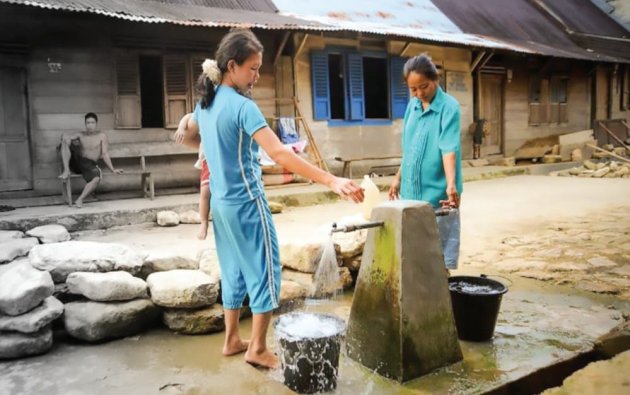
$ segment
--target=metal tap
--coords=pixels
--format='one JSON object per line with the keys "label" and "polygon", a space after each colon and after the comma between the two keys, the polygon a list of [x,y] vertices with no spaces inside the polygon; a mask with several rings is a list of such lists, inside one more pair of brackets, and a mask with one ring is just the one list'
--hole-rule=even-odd
{"label": "metal tap", "polygon": [[384,221],[377,221],[373,222],[369,222],[353,225],[346,225],[339,227],[337,223],[333,223],[331,233],[339,232],[350,232],[358,230],[376,227],[380,227],[384,225]]}

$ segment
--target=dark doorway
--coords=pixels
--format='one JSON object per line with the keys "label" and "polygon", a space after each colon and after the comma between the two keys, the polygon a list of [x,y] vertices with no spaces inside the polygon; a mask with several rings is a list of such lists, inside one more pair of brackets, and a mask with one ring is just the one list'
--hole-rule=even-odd
{"label": "dark doorway", "polygon": [[343,57],[339,54],[329,54],[329,75],[330,97],[331,119],[345,119],[345,103],[344,80]]}
{"label": "dark doorway", "polygon": [[389,92],[388,81],[387,60],[383,58],[377,58],[363,57],[363,74],[365,102],[365,119],[385,119],[389,118],[388,92]]}
{"label": "dark doorway", "polygon": [[149,128],[153,127],[160,128],[164,127],[164,116],[163,109],[164,105],[163,94],[163,84],[162,61],[161,56],[140,56],[140,78],[141,100],[142,122],[142,127]]}

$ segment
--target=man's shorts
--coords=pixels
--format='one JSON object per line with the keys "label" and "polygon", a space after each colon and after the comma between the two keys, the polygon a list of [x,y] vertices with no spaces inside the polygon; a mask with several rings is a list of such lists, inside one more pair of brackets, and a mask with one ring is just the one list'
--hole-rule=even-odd
{"label": "man's shorts", "polygon": [[71,171],[77,174],[81,174],[85,181],[88,182],[92,181],[95,177],[102,177],[102,173],[96,162],[90,159],[81,156],[81,145],[78,139],[72,141],[70,145],[71,157],[69,165]]}
{"label": "man's shorts", "polygon": [[204,159],[202,162],[202,166],[200,176],[200,187],[206,186],[209,185],[210,172],[206,161]]}

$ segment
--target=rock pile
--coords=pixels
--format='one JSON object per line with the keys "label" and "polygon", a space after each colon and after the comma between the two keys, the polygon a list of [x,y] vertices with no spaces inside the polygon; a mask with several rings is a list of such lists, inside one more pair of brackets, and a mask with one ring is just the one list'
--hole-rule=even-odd
{"label": "rock pile", "polygon": [[598,162],[587,160],[584,161],[582,166],[560,171],[549,173],[553,176],[570,177],[603,178],[630,178],[630,162],[626,162],[611,160],[605,160]]}
{"label": "rock pile", "polygon": [[35,269],[24,258],[0,266],[0,318],[0,359],[16,358],[46,353],[53,345],[51,323],[63,313],[63,304],[53,297],[54,284],[49,273]]}

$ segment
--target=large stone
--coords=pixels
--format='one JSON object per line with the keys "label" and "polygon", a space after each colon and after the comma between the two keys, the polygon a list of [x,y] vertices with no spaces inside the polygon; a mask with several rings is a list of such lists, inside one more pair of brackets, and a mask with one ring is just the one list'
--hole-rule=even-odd
{"label": "large stone", "polygon": [[89,301],[72,302],[65,305],[64,321],[67,332],[72,336],[79,339],[92,342],[134,335],[152,327],[159,322],[161,311],[148,299],[137,299],[132,301],[122,302],[113,302],[105,303]]}
{"label": "large stone", "polygon": [[190,210],[179,214],[179,223],[184,224],[200,224],[201,220],[200,216],[198,212],[193,210]]}
{"label": "large stone", "polygon": [[342,259],[348,259],[360,255],[363,251],[367,237],[368,231],[366,229],[350,232],[339,232],[334,234],[333,237],[334,242],[340,246],[340,255]]}
{"label": "large stone", "polygon": [[584,167],[590,170],[597,170],[597,163],[594,162],[590,160],[585,160],[583,164]]}
{"label": "large stone", "polygon": [[0,230],[0,243],[11,240],[23,238],[24,237],[24,233],[20,231],[10,231]]}
{"label": "large stone", "polygon": [[282,284],[288,281],[298,283],[307,289],[309,295],[313,293],[315,289],[314,282],[314,275],[311,273],[305,273],[286,268],[283,268],[281,273],[282,279]]}
{"label": "large stone", "polygon": [[145,278],[152,273],[156,272],[180,269],[185,269],[194,270],[199,268],[199,260],[195,257],[168,250],[166,251],[154,251],[149,254],[144,261],[140,276]]}
{"label": "large stone", "polygon": [[[178,333],[194,335],[220,332],[225,329],[224,314],[223,306],[216,304],[212,306],[198,309],[165,309],[163,316],[163,322],[169,329]],[[245,305],[240,312],[241,319],[251,316],[251,310]]]}
{"label": "large stone", "polygon": [[201,251],[198,258],[199,264],[199,270],[207,274],[211,277],[214,282],[219,282],[221,278],[221,271],[216,250],[212,248],[208,248]]}
{"label": "large stone", "polygon": [[66,228],[60,225],[54,224],[45,225],[34,228],[26,232],[27,235],[38,238],[40,242],[44,244],[49,243],[54,243],[67,241],[71,238]]}
{"label": "large stone", "polygon": [[31,264],[38,269],[49,271],[56,283],[64,282],[69,274],[75,272],[105,272],[119,270],[127,271],[134,275],[140,272],[144,258],[144,254],[139,253],[124,245],[112,243],[103,243],[88,241],[69,241],[67,242],[39,245],[34,247],[29,254]]}
{"label": "large stone", "polygon": [[164,227],[175,226],[179,224],[180,220],[179,216],[176,212],[172,211],[161,211],[157,213],[157,224]]}
{"label": "large stone", "polygon": [[10,359],[43,354],[51,349],[53,342],[52,329],[48,326],[37,332],[28,334],[13,332],[0,332],[0,359]]}
{"label": "large stone", "polygon": [[174,270],[170,271],[153,273],[147,278],[147,282],[153,302],[159,306],[175,308],[190,308],[201,307],[211,305],[217,301],[218,296],[219,284],[208,275],[201,271],[197,270]]}
{"label": "large stone", "polygon": [[370,229],[354,294],[346,337],[346,348],[349,357],[382,375],[402,382],[417,378],[438,368],[455,363],[463,358],[457,336],[440,239],[434,212],[430,204],[423,202],[399,200],[382,203],[372,211],[372,220],[386,222],[383,227]]}
{"label": "large stone", "polygon": [[601,178],[603,177],[610,172],[610,168],[608,167],[604,167],[597,170],[593,173],[593,177],[596,178]]}
{"label": "large stone", "polygon": [[0,263],[4,263],[9,262],[19,257],[23,256],[28,255],[31,249],[39,244],[38,238],[22,238],[10,239],[0,243]]}
{"label": "large stone", "polygon": [[141,279],[133,276],[127,272],[120,271],[104,273],[80,272],[71,273],[67,278],[66,283],[70,292],[74,294],[82,295],[91,300],[104,302],[107,301],[123,301],[147,297],[147,284]]}
{"label": "large stone", "polygon": [[20,315],[29,311],[40,304],[45,299],[52,295],[54,290],[54,285],[49,273],[35,269],[28,262],[17,261],[0,267],[0,312],[12,316]]}
{"label": "large stone", "polygon": [[322,254],[322,243],[291,243],[280,245],[280,257],[282,266],[307,273],[314,273],[316,269]]}
{"label": "large stone", "polygon": [[303,299],[310,295],[310,290],[304,285],[294,281],[286,280],[281,282],[280,301],[281,303],[298,299]]}
{"label": "large stone", "polygon": [[26,333],[32,333],[37,332],[49,325],[64,312],[64,307],[62,303],[52,296],[45,299],[41,305],[30,311],[24,314],[17,316],[0,315],[0,331],[10,331]]}
{"label": "large stone", "polygon": [[171,330],[179,333],[188,334],[201,334],[214,333],[223,331],[225,327],[223,307],[219,303],[209,307],[198,309],[165,309],[163,316],[163,323]]}

